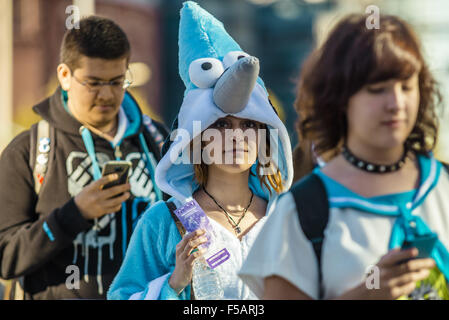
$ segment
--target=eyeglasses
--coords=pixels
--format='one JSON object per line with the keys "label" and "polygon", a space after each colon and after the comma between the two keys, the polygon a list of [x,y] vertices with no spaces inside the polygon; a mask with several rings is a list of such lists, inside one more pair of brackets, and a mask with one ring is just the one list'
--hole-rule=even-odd
{"label": "eyeglasses", "polygon": [[106,81],[96,80],[85,80],[83,81],[79,79],[72,73],[72,77],[79,83],[84,86],[89,90],[89,92],[95,93],[99,91],[103,86],[110,86],[115,90],[125,90],[130,87],[133,81],[132,80],[132,74],[129,70],[127,71],[128,75],[125,79],[119,80]]}

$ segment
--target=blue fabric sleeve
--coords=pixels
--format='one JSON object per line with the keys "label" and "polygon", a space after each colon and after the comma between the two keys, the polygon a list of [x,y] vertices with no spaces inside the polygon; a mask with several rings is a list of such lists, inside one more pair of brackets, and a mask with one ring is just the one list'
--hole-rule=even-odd
{"label": "blue fabric sleeve", "polygon": [[[190,286],[186,287],[179,296],[168,284],[168,280],[175,267],[176,260],[175,256],[176,250],[176,245],[181,241],[181,237],[171,216],[168,209],[163,201],[159,201],[149,208],[143,215],[139,221],[131,237],[130,243],[123,263],[118,273],[112,283],[107,294],[107,298],[111,300],[127,300],[134,295],[143,300],[147,296],[149,283],[154,280],[169,273],[169,275],[162,286],[158,299],[163,300],[175,299],[184,300],[190,299]],[[137,292],[142,294],[135,295]]]}
{"label": "blue fabric sleeve", "polygon": [[190,285],[189,285],[181,292],[179,297],[175,291],[168,283],[169,276],[162,287],[159,298],[159,300],[189,300],[190,298]]}

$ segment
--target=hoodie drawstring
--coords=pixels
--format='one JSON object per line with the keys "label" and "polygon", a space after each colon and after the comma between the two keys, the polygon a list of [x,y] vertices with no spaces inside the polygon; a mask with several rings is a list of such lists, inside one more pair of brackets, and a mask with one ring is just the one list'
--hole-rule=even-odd
{"label": "hoodie drawstring", "polygon": [[100,179],[101,177],[101,172],[96,157],[94,145],[92,136],[89,130],[83,126],[80,128],[80,132],[85,146],[89,156],[92,162],[93,174],[94,179],[95,181]]}
{"label": "hoodie drawstring", "polygon": [[139,136],[139,140],[144,153],[146,159],[145,163],[146,167],[149,172],[152,182],[153,186],[153,190],[154,190],[157,196],[157,199],[161,200],[162,198],[162,194],[161,190],[157,187],[155,179],[155,173],[153,169],[154,168],[155,168],[157,164],[155,162],[150,156],[149,148],[148,147],[145,141],[144,137],[142,133],[140,133]]}
{"label": "hoodie drawstring", "polygon": [[[95,182],[101,178],[101,173],[99,165],[96,157],[93,139],[91,134],[89,130],[83,126],[79,128],[85,146],[89,156],[92,162],[93,176]],[[101,263],[102,265],[101,248],[98,246],[99,254],[97,265],[97,281],[99,293],[101,294],[103,293],[103,289],[101,273]],[[85,281],[88,282],[87,260],[89,255],[87,247],[85,241],[85,236],[83,239],[83,245],[86,249],[86,253],[85,257],[86,261],[85,266]],[[97,236],[98,230],[98,220],[96,217],[94,220],[94,227],[95,237],[97,240],[98,234]]]}

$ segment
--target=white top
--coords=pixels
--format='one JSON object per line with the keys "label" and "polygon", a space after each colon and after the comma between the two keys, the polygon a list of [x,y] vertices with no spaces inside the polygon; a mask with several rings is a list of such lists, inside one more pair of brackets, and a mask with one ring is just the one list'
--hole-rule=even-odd
{"label": "white top", "polygon": [[[230,254],[230,258],[214,269],[218,272],[217,273],[224,291],[224,295],[223,299],[228,300],[254,300],[258,299],[256,295],[238,276],[238,272],[241,268],[243,263],[247,256],[249,251],[262,227],[267,219],[267,216],[264,216],[242,237],[241,241],[233,234],[218,222],[211,218],[209,218],[216,237],[217,243],[223,243]],[[166,274],[151,281],[148,285],[147,295],[143,296],[144,291],[133,294],[129,299],[132,300],[157,300],[159,296],[162,287],[165,281],[170,274]]]}
{"label": "white top", "polygon": [[[388,252],[391,231],[397,217],[375,214],[351,207],[333,207],[331,202],[328,225],[325,230],[325,236],[322,247],[322,278],[324,300],[335,298],[364,281],[367,269],[377,263],[382,256]],[[317,260],[311,244],[301,229],[293,196],[290,192],[280,198],[274,214],[270,215],[264,227],[257,238],[239,275],[250,287],[258,297],[262,296],[264,288],[264,278],[274,274],[287,280],[300,289],[306,294],[315,299],[319,298],[319,277]],[[428,193],[423,202],[412,211],[413,215],[420,216],[433,231],[437,233],[441,242],[448,248],[449,244],[449,199],[448,195],[449,185],[448,173],[441,169],[440,179],[434,189]],[[375,205],[375,197],[364,199]]]}
{"label": "white top", "polygon": [[220,279],[221,284],[224,291],[224,299],[243,300],[252,299],[250,300],[258,299],[256,295],[249,288],[238,276],[238,271],[241,269],[242,265],[248,254],[250,249],[263,226],[268,216],[264,216],[251,228],[249,232],[242,237],[241,241],[227,229],[218,222],[211,218],[209,218],[214,229],[217,239],[217,243],[223,243],[230,254],[230,258],[222,264],[215,268]]}

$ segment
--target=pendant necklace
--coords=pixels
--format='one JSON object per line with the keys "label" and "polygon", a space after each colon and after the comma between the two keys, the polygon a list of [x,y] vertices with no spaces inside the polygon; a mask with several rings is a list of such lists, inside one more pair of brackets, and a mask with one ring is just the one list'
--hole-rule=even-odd
{"label": "pendant necklace", "polygon": [[241,229],[239,226],[240,223],[244,217],[253,200],[253,195],[254,195],[251,189],[250,188],[251,193],[251,197],[248,205],[243,211],[242,215],[238,221],[237,224],[234,220],[228,213],[215,199],[212,195],[208,193],[206,189],[203,186],[203,189],[205,192],[215,203],[225,214],[229,222],[237,234],[241,233]]}

